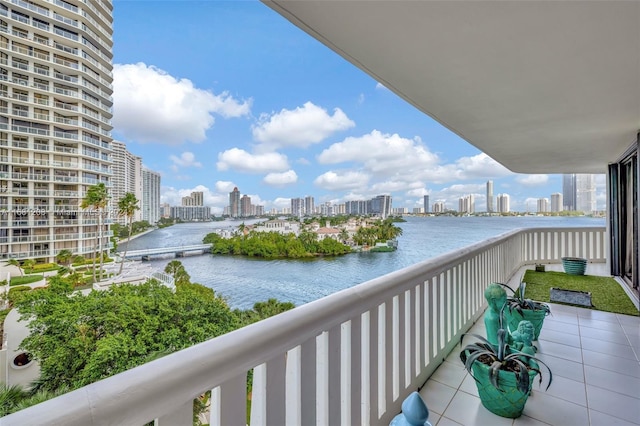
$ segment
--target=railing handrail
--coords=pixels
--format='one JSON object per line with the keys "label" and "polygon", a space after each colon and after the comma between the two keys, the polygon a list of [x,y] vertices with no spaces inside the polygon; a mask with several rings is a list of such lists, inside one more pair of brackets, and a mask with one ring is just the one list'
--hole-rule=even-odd
{"label": "railing handrail", "polygon": [[[457,309],[456,313],[439,312],[439,343],[425,354],[429,362],[426,367],[420,362],[421,374],[412,381],[426,379],[424,369],[430,374],[457,342],[460,335],[468,330],[481,315],[485,304],[481,294],[491,280],[506,282],[522,265],[537,262],[540,251],[530,248],[551,246],[550,237],[557,243],[551,252],[562,255],[575,255],[578,248],[573,247],[572,252],[556,253],[565,245],[572,247],[578,239],[584,243],[594,240],[601,255],[592,260],[603,261],[607,258],[604,241],[605,227],[569,227],[565,228],[534,228],[520,229],[438,256],[346,289],[251,325],[193,346],[8,416],[2,419],[4,426],[32,423],[76,425],[99,424],[143,424],[153,419],[191,406],[191,400],[206,391],[223,385],[230,380],[238,380],[249,370],[277,358],[286,356],[287,352],[314,338],[366,313],[376,311],[385,303],[385,321],[391,321],[393,311],[404,321],[405,310],[401,316],[388,305],[389,301],[414,291],[419,295],[418,286],[441,297],[453,297],[455,290],[449,295],[447,288],[469,281],[484,281],[471,289],[458,286],[457,297],[464,297],[475,305]],[[401,384],[399,397],[395,399],[387,393],[386,410],[380,421],[387,421],[397,413],[407,389]],[[479,264],[473,277],[455,271],[469,266],[469,262]],[[454,275],[453,279],[441,281],[442,273]],[[431,313],[425,312],[424,316],[409,320],[408,326]],[[405,371],[400,368],[400,383],[404,383]],[[409,303],[419,303],[421,299],[414,300],[409,296]],[[254,398],[256,394],[256,378],[254,374]],[[443,335],[450,340],[443,345]],[[413,371],[414,365],[403,365]],[[450,319],[458,327],[446,323]],[[565,238],[569,243],[557,242]],[[387,359],[387,370],[392,360]],[[410,334],[402,339],[412,339]],[[379,420],[371,418],[373,424]]]}

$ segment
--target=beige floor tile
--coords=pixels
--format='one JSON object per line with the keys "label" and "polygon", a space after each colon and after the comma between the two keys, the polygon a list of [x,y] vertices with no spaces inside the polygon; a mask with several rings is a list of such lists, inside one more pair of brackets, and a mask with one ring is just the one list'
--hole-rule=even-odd
{"label": "beige floor tile", "polygon": [[419,393],[430,411],[440,415],[444,412],[451,401],[457,390],[436,381],[429,380],[425,386],[419,391]]}
{"label": "beige floor tile", "polygon": [[636,423],[629,422],[625,420],[603,413],[593,410],[589,410],[590,422],[590,426],[637,426],[640,422]]}
{"label": "beige floor tile", "polygon": [[638,404],[640,404],[640,378],[633,377],[628,375],[614,372],[588,365],[584,367],[585,371],[585,381],[587,385],[595,386],[619,393],[638,399]]}
{"label": "beige floor tile", "polygon": [[465,426],[483,425],[500,426],[508,426],[512,425],[512,419],[503,418],[492,413],[483,407],[479,398],[468,394],[464,392],[457,392],[443,416],[453,420]]}
{"label": "beige floor tile", "polygon": [[592,366],[628,375],[633,377],[640,378],[640,363],[637,361],[632,359],[616,357],[603,353],[586,350],[583,350],[583,358],[585,366]]}
{"label": "beige floor tile", "polygon": [[627,345],[622,345],[614,343],[586,337],[582,337],[581,340],[583,349],[607,354],[613,356],[635,360],[637,359],[636,355],[631,346]]}
{"label": "beige floor tile", "polygon": [[586,407],[561,399],[543,392],[534,391],[533,395],[528,400],[524,410],[523,414],[545,423],[556,426],[579,426],[588,425],[588,411]]}
{"label": "beige floor tile", "polygon": [[631,422],[639,422],[640,418],[640,400],[618,393],[594,386],[587,385],[587,399],[590,409],[604,413]]}

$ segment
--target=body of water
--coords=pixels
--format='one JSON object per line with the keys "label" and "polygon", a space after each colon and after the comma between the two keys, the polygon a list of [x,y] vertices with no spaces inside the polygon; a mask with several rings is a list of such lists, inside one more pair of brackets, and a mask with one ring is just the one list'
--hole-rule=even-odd
{"label": "body of water", "polygon": [[[236,256],[206,255],[186,257],[180,259],[193,281],[211,287],[219,294],[225,297],[232,308],[250,308],[255,302],[273,298],[301,305],[338,291],[448,252],[473,244],[518,228],[537,227],[604,226],[606,221],[601,218],[578,217],[574,218],[556,217],[443,217],[408,217],[406,222],[397,223],[403,230],[403,235],[398,238],[399,246],[397,251],[388,253],[356,253],[338,257],[307,260],[264,260]],[[131,241],[130,250],[158,247],[165,247],[200,244],[204,236],[215,229],[239,226],[240,222],[216,222],[180,224],[154,231]],[[162,269],[173,257],[149,261],[155,268]],[[121,244],[118,250],[123,250],[125,245]]]}

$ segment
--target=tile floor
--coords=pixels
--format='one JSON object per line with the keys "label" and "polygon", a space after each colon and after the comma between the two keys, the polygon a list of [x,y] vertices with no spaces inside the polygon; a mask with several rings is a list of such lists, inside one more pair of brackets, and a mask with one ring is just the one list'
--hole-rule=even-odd
{"label": "tile floor", "polygon": [[[494,415],[482,406],[473,379],[467,373],[458,357],[459,347],[455,349],[427,382],[420,392],[430,411],[429,420],[433,426],[498,426],[502,425],[521,426],[547,425],[560,426],[587,426],[640,425],[640,317],[621,315],[555,304],[551,304],[552,315],[546,318],[539,341],[535,343],[538,348],[538,355],[553,371],[553,381],[548,390],[544,391],[548,378],[544,376],[542,386],[536,382],[522,416],[517,419],[508,419]],[[484,325],[481,318],[469,332],[484,335]]]}

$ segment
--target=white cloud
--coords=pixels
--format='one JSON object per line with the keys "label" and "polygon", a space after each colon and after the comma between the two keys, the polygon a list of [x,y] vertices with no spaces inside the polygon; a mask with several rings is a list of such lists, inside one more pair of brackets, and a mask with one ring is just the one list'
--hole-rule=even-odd
{"label": "white cloud", "polygon": [[[203,166],[200,162],[196,161],[195,156],[192,152],[187,151],[182,153],[179,157],[175,155],[172,155],[168,158],[172,161],[174,166],[185,168],[190,167],[194,167],[199,168]],[[175,172],[178,169],[173,169]]]}
{"label": "white cloud", "polygon": [[333,115],[329,115],[326,110],[307,101],[303,106],[292,110],[283,109],[279,112],[271,115],[262,113],[258,123],[252,127],[254,139],[263,145],[255,147],[262,151],[268,151],[284,147],[295,147],[304,148],[322,141],[334,133],[348,129],[356,125],[341,109],[335,107]]}
{"label": "white cloud", "polygon": [[244,150],[237,148],[233,148],[218,154],[217,168],[221,171],[232,169],[236,171],[250,173],[259,173],[282,172],[289,169],[288,161],[286,156],[275,152],[260,154],[252,154]]}
{"label": "white cloud", "polygon": [[292,184],[297,182],[298,178],[297,173],[293,170],[289,170],[282,173],[270,173],[264,177],[263,182],[268,185],[273,186],[279,187]]}
{"label": "white cloud", "polygon": [[198,89],[189,79],[177,79],[159,68],[141,63],[135,64],[115,64],[113,72],[114,76],[114,111],[113,126],[126,137],[141,142],[152,142],[175,145],[188,141],[201,142],[206,138],[206,132],[214,123],[214,113],[226,118],[246,115],[250,113],[251,100],[240,102],[225,92],[217,95],[208,90]]}
{"label": "white cloud", "polygon": [[479,154],[471,157],[462,157],[456,161],[456,167],[461,171],[461,178],[465,179],[478,178],[493,178],[506,176],[513,173],[483,152]]}
{"label": "white cloud", "polygon": [[272,206],[280,210],[284,209],[282,208],[287,208],[291,206],[291,200],[290,198],[286,198],[278,197],[272,202],[271,203]]}
{"label": "white cloud", "polygon": [[215,184],[215,188],[217,192],[228,193],[233,191],[234,187],[236,187],[236,186],[233,182],[227,181],[217,181]]}
{"label": "white cloud", "polygon": [[371,133],[358,137],[348,137],[344,141],[334,144],[322,151],[317,160],[323,164],[334,164],[346,162],[362,163],[366,170],[379,175],[393,175],[409,171],[413,173],[422,169],[436,166],[439,160],[436,154],[430,152],[417,140],[404,138],[396,134],[384,134],[374,129]]}
{"label": "white cloud", "polygon": [[348,190],[359,189],[367,185],[369,179],[369,175],[363,173],[351,171],[338,171],[340,172],[329,171],[319,176],[315,179],[314,184],[319,187],[326,190],[333,191]]}
{"label": "white cloud", "polygon": [[520,184],[527,187],[533,187],[545,185],[549,182],[549,176],[545,174],[532,174],[530,175],[518,175],[515,180]]}

